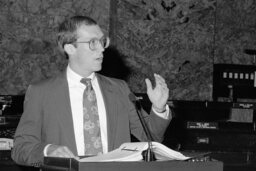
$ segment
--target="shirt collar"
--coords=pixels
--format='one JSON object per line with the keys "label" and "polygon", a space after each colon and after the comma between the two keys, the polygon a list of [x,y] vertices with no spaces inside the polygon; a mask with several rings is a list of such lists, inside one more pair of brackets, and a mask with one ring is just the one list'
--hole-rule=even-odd
{"label": "shirt collar", "polygon": [[[84,86],[80,81],[83,77],[72,70],[68,64],[67,69],[67,79],[70,87],[71,86],[79,86],[83,85]],[[96,76],[94,72],[92,74],[87,77],[88,79],[89,77],[92,81],[92,83],[96,81]]]}

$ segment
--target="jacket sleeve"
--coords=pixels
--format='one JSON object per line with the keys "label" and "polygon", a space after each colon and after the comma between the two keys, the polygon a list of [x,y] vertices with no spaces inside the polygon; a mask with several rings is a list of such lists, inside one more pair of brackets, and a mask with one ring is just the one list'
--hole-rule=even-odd
{"label": "jacket sleeve", "polygon": [[34,86],[29,86],[26,93],[24,103],[24,110],[14,136],[14,146],[12,150],[12,155],[11,153],[12,158],[16,163],[21,165],[38,166],[42,165],[43,159],[43,151],[46,143],[42,142],[41,139],[42,116],[42,109],[41,105],[42,105],[43,92],[36,90]]}
{"label": "jacket sleeve", "polygon": [[149,114],[142,108],[138,108],[136,109],[135,104],[131,101],[130,97],[135,95],[131,92],[127,84],[124,81],[123,87],[127,101],[128,108],[129,112],[129,119],[131,132],[138,140],[143,141],[147,141],[148,139],[142,125],[137,112],[138,109],[140,113],[141,113],[152,136],[154,141],[162,142],[163,140],[165,131],[171,121],[171,114],[168,115],[170,116],[168,119],[164,119],[160,117],[155,113],[154,113],[152,109],[151,110]]}

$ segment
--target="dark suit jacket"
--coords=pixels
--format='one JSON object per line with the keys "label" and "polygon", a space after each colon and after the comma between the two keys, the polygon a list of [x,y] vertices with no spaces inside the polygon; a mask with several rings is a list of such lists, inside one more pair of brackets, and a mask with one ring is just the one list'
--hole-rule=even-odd
{"label": "dark suit jacket", "polygon": [[[12,157],[15,162],[22,165],[40,165],[43,161],[43,150],[46,145],[49,144],[63,145],[68,147],[76,156],[77,154],[70,103],[68,84],[66,76],[66,72],[64,72],[58,76],[29,86],[26,95],[24,103],[24,111],[16,131],[14,139],[14,147],[12,151]],[[108,146],[109,150],[112,150],[119,147],[122,143],[131,141],[130,133],[142,141],[146,141],[147,139],[144,132],[133,104],[129,98],[130,91],[127,85],[124,81],[103,76],[96,73],[103,96],[106,109],[107,119]],[[156,141],[162,141],[164,132],[170,121],[162,119],[152,112],[150,115],[144,114],[145,116],[151,131]]]}

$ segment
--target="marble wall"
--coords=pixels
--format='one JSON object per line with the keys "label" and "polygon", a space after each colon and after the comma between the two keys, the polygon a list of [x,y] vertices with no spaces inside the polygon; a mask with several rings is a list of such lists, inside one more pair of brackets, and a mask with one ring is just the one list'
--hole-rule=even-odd
{"label": "marble wall", "polygon": [[144,79],[147,77],[152,79],[153,73],[158,73],[165,77],[170,90],[170,99],[199,100],[211,100],[212,90],[212,69],[214,63],[222,63],[255,64],[251,56],[244,53],[244,49],[256,49],[256,2],[252,0],[95,0],[0,0],[0,64],[1,68],[0,75],[0,94],[24,94],[29,83],[42,79],[47,78],[57,73],[65,67],[67,61],[59,53],[56,47],[55,36],[57,25],[66,17],[78,14],[84,14],[94,17],[104,29],[108,30],[111,38],[111,47],[106,50],[102,73],[106,75],[125,79],[134,92],[146,92]]}
{"label": "marble wall", "polygon": [[201,100],[212,100],[212,72],[214,63],[245,64],[254,64],[251,56],[247,55],[243,52],[245,48],[256,49],[256,2],[252,0],[162,0],[158,1],[148,0],[117,0],[116,24],[114,28],[116,35],[115,41],[118,51],[122,52],[122,57],[130,70],[130,75],[126,78],[135,92],[146,92],[144,77],[152,78],[153,73],[159,73],[165,77],[170,88],[170,95],[171,99]]}
{"label": "marble wall", "polygon": [[216,14],[216,31],[215,38],[216,36],[215,49],[215,54],[214,63],[229,63],[251,65],[255,65],[256,63],[253,55],[249,55],[244,51],[247,49],[251,49],[256,50],[256,0],[240,0],[242,1],[236,0],[237,1],[231,0],[226,0],[224,1],[218,0],[218,4]]}
{"label": "marble wall", "polygon": [[214,27],[214,13],[216,8],[215,1],[163,1],[165,0],[157,1],[148,0],[140,1],[134,0],[128,1],[118,0],[117,16],[117,36],[116,43],[119,51],[123,53],[126,62],[132,72],[128,78],[128,82],[132,82],[132,89],[139,92],[146,91],[144,79],[146,77],[152,78],[153,73],[159,73],[166,79],[170,89],[170,97],[173,99],[211,99],[211,87],[212,51]]}
{"label": "marble wall", "polygon": [[64,18],[75,15],[88,15],[96,19],[104,29],[109,29],[109,0],[102,0],[98,1],[90,0],[0,0],[0,69],[0,94],[3,95],[10,94],[14,95],[19,94],[24,94],[29,84],[36,81],[47,78],[57,73],[65,67],[67,62],[64,56],[61,56],[57,48],[56,39],[56,33],[58,25]]}

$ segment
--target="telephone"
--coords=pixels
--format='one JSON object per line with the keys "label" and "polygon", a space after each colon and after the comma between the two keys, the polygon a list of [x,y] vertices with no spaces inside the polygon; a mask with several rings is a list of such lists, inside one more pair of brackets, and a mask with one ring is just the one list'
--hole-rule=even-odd
{"label": "telephone", "polygon": [[0,138],[0,150],[11,150],[13,147],[13,139],[7,138]]}

